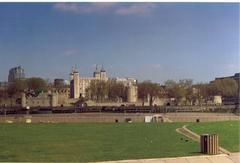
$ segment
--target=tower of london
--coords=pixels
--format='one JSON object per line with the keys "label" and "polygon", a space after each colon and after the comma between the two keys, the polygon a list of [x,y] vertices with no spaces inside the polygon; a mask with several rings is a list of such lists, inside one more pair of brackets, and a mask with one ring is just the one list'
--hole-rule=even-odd
{"label": "tower of london", "polygon": [[100,71],[97,65],[96,68],[93,74],[93,77],[84,77],[80,76],[78,71],[77,70],[76,65],[74,69],[73,67],[71,74],[70,72],[70,98],[73,98],[86,97],[86,90],[90,85],[91,81],[95,80],[99,80],[108,81],[108,80],[107,74],[102,65]]}

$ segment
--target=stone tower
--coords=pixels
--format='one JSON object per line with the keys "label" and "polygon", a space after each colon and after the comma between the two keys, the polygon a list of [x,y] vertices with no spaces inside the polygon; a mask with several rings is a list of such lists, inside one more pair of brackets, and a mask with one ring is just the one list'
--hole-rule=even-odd
{"label": "stone tower", "polygon": [[58,93],[56,92],[57,93],[53,93],[51,94],[50,103],[51,107],[55,107],[58,106]]}
{"label": "stone tower", "polygon": [[127,86],[127,101],[131,103],[133,103],[137,102],[138,98],[138,90],[136,85],[131,84]]}
{"label": "stone tower", "polygon": [[106,81],[107,79],[107,74],[103,67],[103,64],[100,72],[100,79]]}
{"label": "stone tower", "polygon": [[25,93],[21,93],[21,107],[25,108],[26,106],[26,97]]}
{"label": "stone tower", "polygon": [[80,94],[79,83],[79,72],[77,70],[76,65],[75,67],[70,74],[70,97],[73,98],[79,98]]}

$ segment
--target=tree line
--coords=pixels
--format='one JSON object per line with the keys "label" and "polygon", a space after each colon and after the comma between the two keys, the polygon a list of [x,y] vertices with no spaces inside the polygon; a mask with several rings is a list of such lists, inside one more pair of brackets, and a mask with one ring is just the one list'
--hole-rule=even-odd
{"label": "tree line", "polygon": [[146,98],[149,98],[149,105],[151,106],[156,98],[174,98],[175,103],[177,103],[177,104],[181,102],[186,105],[188,104],[193,105],[194,101],[198,101],[199,104],[204,103],[208,100],[213,96],[218,95],[225,97],[238,97],[239,95],[239,80],[238,82],[235,80],[231,78],[227,78],[219,80],[215,80],[209,83],[201,83],[193,84],[193,80],[189,79],[185,79],[177,81],[171,80],[167,80],[162,87],[160,84],[153,83],[149,81],[146,81],[138,84],[138,97],[142,99],[142,100],[146,100]]}
{"label": "tree line", "polygon": [[2,98],[15,97],[20,95],[20,93],[25,92],[27,92],[33,96],[37,96],[38,94],[42,92],[46,92],[48,89],[48,85],[46,81],[44,79],[36,77],[31,77],[33,78],[15,80],[14,82],[9,83],[5,89],[1,89],[0,92],[0,98]]}
{"label": "tree line", "polygon": [[116,82],[116,80],[102,81],[104,80],[94,80],[92,81],[91,81],[90,85],[87,89],[86,91],[87,93],[87,98],[92,100],[99,101],[104,101],[108,100],[117,102],[122,101],[126,101],[127,97],[127,87],[122,83]]}
{"label": "tree line", "polygon": [[[192,79],[184,79],[177,81],[172,80],[168,80],[162,85],[149,81],[145,81],[137,83],[138,89],[138,98],[144,101],[148,99],[149,105],[153,105],[154,101],[158,98],[173,98],[176,103],[184,102],[182,104],[193,104],[195,100],[202,104],[211,97],[215,95],[220,95],[226,97],[237,97],[239,92],[239,81],[229,78],[219,80],[215,80],[209,83],[200,83],[194,84]],[[115,80],[110,80],[106,81],[100,80],[93,80],[90,84],[86,91],[87,95],[85,100],[90,99],[96,101],[112,101],[119,102],[127,100],[127,87],[122,83],[120,83]],[[34,77],[23,80],[17,80],[9,84],[6,89],[0,89],[0,98],[11,97],[18,95],[22,92],[27,92],[36,97],[40,92],[45,92],[50,88],[51,84],[41,78]]]}
{"label": "tree line", "polygon": [[[200,83],[194,84],[192,79],[184,79],[177,81],[172,80],[168,80],[162,85],[149,81],[145,81],[137,83],[138,89],[138,98],[145,102],[148,99],[150,107],[154,102],[158,98],[173,98],[176,104],[181,103],[187,105],[191,105],[195,102],[198,101],[200,104],[205,102],[214,96],[219,95],[225,97],[237,97],[239,90],[239,84],[236,80],[229,78],[219,80],[215,80],[209,83]],[[127,87],[123,83],[119,83],[114,80],[104,81],[96,80],[91,82],[90,86],[87,90],[88,98],[97,101],[105,101],[103,100],[118,101],[120,98],[123,102],[127,100]]]}

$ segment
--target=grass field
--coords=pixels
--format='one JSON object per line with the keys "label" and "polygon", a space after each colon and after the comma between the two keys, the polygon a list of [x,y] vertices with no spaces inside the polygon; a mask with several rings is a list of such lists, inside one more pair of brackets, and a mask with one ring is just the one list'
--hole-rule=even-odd
{"label": "grass field", "polygon": [[210,133],[217,133],[219,136],[219,144],[224,148],[225,148],[231,152],[239,152],[240,150],[240,121],[229,121],[227,122],[215,122],[197,123],[193,123],[188,126],[189,129],[199,134]]}
{"label": "grass field", "polygon": [[191,140],[186,142],[184,137],[178,134],[175,129],[182,126],[183,123],[146,124],[142,123],[133,124],[121,123],[100,123],[96,124],[0,124],[0,161],[68,161],[78,161],[82,162],[91,161],[116,160],[125,159],[150,158],[163,157],[179,156],[194,155],[199,154],[199,147],[198,143]]}

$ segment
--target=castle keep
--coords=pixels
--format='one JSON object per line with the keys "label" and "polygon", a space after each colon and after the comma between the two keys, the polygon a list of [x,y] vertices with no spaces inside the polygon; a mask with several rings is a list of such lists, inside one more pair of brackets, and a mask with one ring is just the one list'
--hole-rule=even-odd
{"label": "castle keep", "polygon": [[105,70],[103,69],[103,65],[100,71],[96,65],[96,69],[93,74],[93,77],[81,77],[78,72],[76,67],[74,68],[70,74],[70,98],[73,98],[86,97],[86,90],[90,85],[91,81],[96,80],[108,81],[107,74]]}
{"label": "castle keep", "polygon": [[[93,77],[84,77],[80,76],[78,71],[77,70],[76,66],[75,66],[70,74],[70,98],[72,98],[76,99],[82,97],[86,97],[87,89],[90,85],[92,83],[90,82],[95,80],[108,81],[107,73],[102,66],[100,70],[99,70],[97,66],[93,74]],[[131,78],[115,78],[116,82],[122,83],[126,86],[128,90],[127,95],[127,102],[133,103],[137,102],[138,99],[137,82],[135,79]]]}

